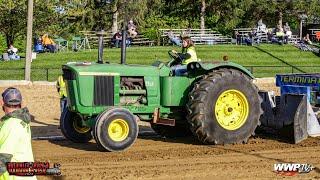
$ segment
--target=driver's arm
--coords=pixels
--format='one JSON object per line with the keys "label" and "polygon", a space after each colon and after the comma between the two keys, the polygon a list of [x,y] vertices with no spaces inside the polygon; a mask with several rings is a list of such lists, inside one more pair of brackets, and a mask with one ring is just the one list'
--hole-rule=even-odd
{"label": "driver's arm", "polygon": [[181,59],[186,59],[191,58],[191,55],[188,53],[178,53],[178,55],[179,55]]}

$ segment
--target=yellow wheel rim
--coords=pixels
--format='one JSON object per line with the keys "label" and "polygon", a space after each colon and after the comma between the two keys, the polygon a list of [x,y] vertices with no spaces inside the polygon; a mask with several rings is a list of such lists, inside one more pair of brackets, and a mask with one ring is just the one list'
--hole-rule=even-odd
{"label": "yellow wheel rim", "polygon": [[245,123],[249,113],[249,107],[247,99],[244,94],[237,90],[232,89],[230,90],[224,91],[218,98],[215,105],[215,110],[214,110],[216,118],[220,126],[228,130],[235,130],[241,127]]}
{"label": "yellow wheel rim", "polygon": [[128,137],[129,133],[129,126],[127,122],[125,120],[121,119],[114,119],[109,125],[108,130],[108,134],[109,136],[112,140],[117,142],[125,140]]}
{"label": "yellow wheel rim", "polygon": [[75,130],[79,133],[83,134],[89,132],[90,131],[90,127],[86,127],[86,126],[79,125],[79,122],[75,120],[73,122],[73,126]]}

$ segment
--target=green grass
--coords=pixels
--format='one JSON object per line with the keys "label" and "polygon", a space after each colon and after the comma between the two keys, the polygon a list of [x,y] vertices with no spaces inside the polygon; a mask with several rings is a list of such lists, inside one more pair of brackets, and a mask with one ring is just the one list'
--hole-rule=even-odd
{"label": "green grass", "polygon": [[[226,45],[215,45],[213,46],[197,46],[196,48],[198,56],[203,61],[212,62],[221,60],[223,56],[227,55],[230,61],[246,66],[285,66],[283,67],[253,67],[253,72],[256,77],[271,77],[278,73],[291,73],[292,69],[296,72],[320,72],[320,58],[312,53],[310,52],[304,52],[290,45],[278,46],[280,45],[262,45],[254,47],[248,46]],[[52,54],[48,53],[42,54],[37,54],[37,59],[32,62],[32,80],[46,80],[47,72],[49,77],[48,80],[51,81],[55,80],[58,74],[61,73],[61,65],[73,61],[97,61],[97,49],[91,51],[69,52],[64,52]],[[131,47],[127,49],[127,63],[132,64],[150,64],[156,60],[168,61],[169,57],[167,53],[168,50],[173,49],[180,51],[180,47],[164,46],[156,47]],[[23,70],[12,70],[15,69],[24,67],[24,61],[11,61],[7,62],[0,62],[0,79],[23,79],[24,74]],[[104,48],[104,61],[120,63],[120,49],[112,48]],[[298,67],[300,66],[313,66],[311,67]]]}

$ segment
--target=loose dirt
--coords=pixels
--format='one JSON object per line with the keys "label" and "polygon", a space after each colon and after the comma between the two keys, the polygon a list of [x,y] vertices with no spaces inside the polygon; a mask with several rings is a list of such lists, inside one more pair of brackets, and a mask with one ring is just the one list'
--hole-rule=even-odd
{"label": "loose dirt", "polygon": [[[122,152],[99,152],[93,140],[88,143],[82,144],[73,143],[67,140],[33,140],[33,150],[36,161],[48,161],[52,163],[60,163],[63,176],[56,179],[175,179],[273,179],[277,178],[304,179],[320,179],[320,138],[310,138],[297,145],[293,145],[282,139],[273,135],[259,134],[249,140],[248,144],[217,146],[212,146],[199,144],[197,140],[190,138],[168,139],[157,136],[156,134],[149,133],[146,135],[140,135],[138,139],[133,146],[126,151]],[[27,105],[31,113],[35,116],[35,120],[32,124],[33,137],[56,135],[61,135],[59,128],[59,98],[54,86],[22,86],[18,87],[22,92],[24,100],[24,104]],[[316,168],[308,174],[299,174],[292,177],[285,177],[273,172],[274,163],[285,162],[308,163],[313,165]],[[279,90],[271,83],[260,83],[258,88],[266,90],[273,90],[278,94]],[[38,179],[50,179],[53,177],[48,177],[38,176]],[[144,127],[142,131],[150,131],[149,127]],[[1,93],[5,88],[0,88]],[[4,115],[1,111],[0,116]]]}

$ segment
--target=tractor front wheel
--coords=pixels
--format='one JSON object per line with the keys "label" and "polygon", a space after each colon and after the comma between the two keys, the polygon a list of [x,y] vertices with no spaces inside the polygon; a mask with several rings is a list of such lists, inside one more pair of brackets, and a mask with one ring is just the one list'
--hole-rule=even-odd
{"label": "tractor front wheel", "polygon": [[74,142],[79,143],[85,143],[91,140],[92,138],[91,132],[91,128],[89,127],[83,126],[81,121],[82,121],[81,117],[77,114],[73,112],[71,112],[66,108],[65,108],[61,116],[60,121],[60,125],[61,131],[66,138]]}
{"label": "tractor front wheel", "polygon": [[113,109],[107,110],[103,112],[96,118],[96,122],[95,127],[93,133],[96,141],[98,145],[102,150],[111,151],[121,151],[126,149],[130,147],[134,143],[137,138],[138,134],[138,126],[137,121],[135,117],[132,113],[127,110],[123,108],[115,108]]}
{"label": "tractor front wheel", "polygon": [[223,144],[246,143],[248,139],[254,132],[259,123],[259,118],[262,113],[261,104],[261,99],[258,93],[258,89],[247,76],[238,70],[230,69],[221,69],[215,71],[210,74],[205,76],[195,84],[193,89],[189,95],[189,101],[187,105],[188,113],[188,120],[191,125],[191,130],[198,138],[201,142],[211,144]]}

